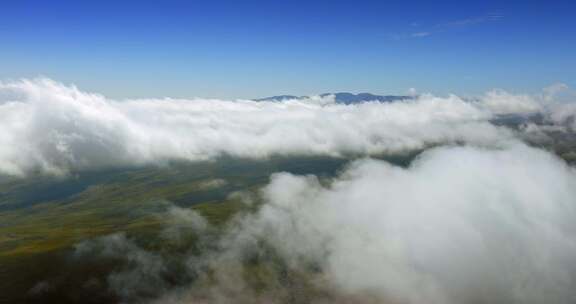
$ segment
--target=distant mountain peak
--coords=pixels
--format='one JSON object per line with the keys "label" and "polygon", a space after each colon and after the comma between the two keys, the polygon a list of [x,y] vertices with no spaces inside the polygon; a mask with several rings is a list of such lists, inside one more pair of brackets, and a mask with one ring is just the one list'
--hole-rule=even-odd
{"label": "distant mountain peak", "polygon": [[276,96],[272,96],[263,98],[255,99],[253,100],[258,101],[283,101],[287,100],[296,99],[306,98],[308,96],[304,96],[286,95],[278,95]]}
{"label": "distant mountain peak", "polygon": [[[401,95],[377,95],[369,93],[360,93],[356,94],[347,92],[339,92],[335,93],[323,93],[318,96],[325,97],[333,95],[336,103],[343,104],[353,104],[373,101],[382,102],[391,102],[409,99],[413,99],[413,96]],[[258,101],[275,101],[280,102],[293,99],[300,99],[309,98],[310,96],[282,95],[277,95],[279,96],[274,96],[256,99],[253,100]]]}

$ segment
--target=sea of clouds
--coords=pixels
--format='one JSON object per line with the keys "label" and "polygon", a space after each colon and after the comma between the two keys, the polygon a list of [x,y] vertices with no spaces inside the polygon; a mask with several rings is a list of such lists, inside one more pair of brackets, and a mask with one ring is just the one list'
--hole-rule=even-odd
{"label": "sea of clouds", "polygon": [[[500,90],[491,91],[473,101],[451,95],[444,97],[423,94],[412,100],[390,103],[369,102],[353,105],[334,104],[333,97],[315,97],[279,102],[252,101],[248,100],[156,99],[113,100],[47,79],[0,82],[0,173],[21,176],[32,173],[40,173],[60,175],[74,171],[107,167],[155,164],[173,160],[212,160],[222,156],[246,158],[264,158],[272,156],[311,155],[327,155],[332,156],[355,155],[363,156],[390,153],[400,153],[442,144],[461,143],[483,146],[497,146],[509,141],[514,136],[510,130],[492,125],[489,120],[501,114],[524,114],[542,111],[546,98],[524,95],[513,95]],[[559,111],[554,118],[567,121],[567,111]]]}
{"label": "sea of clouds", "polygon": [[[261,204],[255,211],[238,215],[215,240],[209,224],[192,210],[175,208],[168,214],[180,228],[164,230],[164,237],[177,238],[183,225],[201,235],[212,235],[210,250],[185,256],[182,266],[196,281],[172,290],[161,278],[167,268],[165,259],[138,246],[121,234],[79,244],[75,254],[95,253],[95,246],[107,254],[120,255],[132,262],[132,268],[109,275],[110,288],[130,301],[131,295],[160,286],[157,303],[456,303],[576,303],[576,172],[566,162],[549,152],[523,143],[524,137],[537,131],[573,132],[575,106],[556,97],[567,88],[561,84],[548,88],[538,95],[518,95],[496,90],[474,99],[423,94],[413,99],[391,103],[368,102],[354,105],[339,105],[330,97],[314,97],[283,102],[259,102],[247,100],[163,99],[112,100],[46,79],[0,83],[0,173],[19,176],[35,173],[63,175],[73,171],[107,167],[158,164],[171,160],[212,161],[221,156],[258,159],[276,156],[318,155],[356,157],[339,175],[326,182],[317,177],[277,173],[257,195]],[[289,284],[270,285],[266,291],[253,290],[243,274],[248,260],[272,251],[274,259],[283,265],[282,273],[271,275],[276,278],[298,273],[321,292],[312,295],[299,289],[296,278]],[[381,160],[369,159],[371,155],[394,154],[424,150],[408,167],[400,167]],[[538,115],[547,125],[529,123],[515,129],[492,122],[511,115],[526,117]]]}
{"label": "sea of clouds", "polygon": [[[176,303],[409,303],[414,304],[507,303],[573,303],[576,299],[576,182],[576,171],[562,160],[545,151],[520,144],[502,149],[481,149],[469,147],[441,147],[427,150],[408,167],[396,166],[381,160],[363,159],[355,161],[328,183],[320,181],[315,175],[299,176],[287,173],[274,173],[269,184],[257,194],[263,205],[254,212],[240,214],[216,237],[207,221],[192,210],[175,207],[169,208],[164,217],[172,219],[160,235],[167,241],[181,240],[183,234],[192,233],[200,236],[197,244],[207,245],[200,251],[191,251],[177,262],[177,269],[195,280],[173,289],[166,280],[174,260],[143,249],[121,233],[81,243],[76,248],[76,256],[91,255],[121,258],[130,266],[108,275],[109,288],[127,302]],[[250,276],[264,276],[263,286],[255,287]],[[259,260],[260,272],[255,271],[254,260]],[[253,204],[253,198],[245,203]]]}

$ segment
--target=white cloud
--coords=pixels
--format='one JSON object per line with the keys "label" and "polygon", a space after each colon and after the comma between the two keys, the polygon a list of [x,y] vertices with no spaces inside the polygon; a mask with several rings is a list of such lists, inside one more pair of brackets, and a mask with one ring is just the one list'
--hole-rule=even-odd
{"label": "white cloud", "polygon": [[429,32],[417,32],[410,35],[413,37],[424,37],[429,36],[432,34]]}
{"label": "white cloud", "polygon": [[482,101],[483,105],[492,113],[497,114],[528,114],[542,111],[542,101],[528,95],[517,95],[511,94],[503,90],[493,90],[488,92],[483,96]]}
{"label": "white cloud", "polygon": [[488,94],[482,102],[472,103],[455,96],[442,98],[424,94],[411,101],[388,103],[368,103],[356,105],[337,105],[329,98],[317,97],[280,103],[239,100],[234,101],[195,99],[191,100],[165,99],[111,100],[45,79],[0,83],[0,173],[20,175],[36,171],[53,174],[62,174],[69,171],[114,166],[150,164],[176,159],[191,160],[208,160],[223,155],[238,157],[261,158],[277,155],[342,155],[346,154],[369,155],[381,153],[395,153],[433,145],[458,142],[476,145],[497,145],[510,139],[512,135],[508,130],[494,126],[487,122],[496,112],[533,110],[534,104],[530,99],[502,93]]}
{"label": "white cloud", "polygon": [[395,40],[399,40],[407,38],[420,38],[430,36],[434,34],[444,33],[479,25],[481,24],[499,21],[503,19],[504,15],[498,12],[494,12],[480,16],[467,18],[448,22],[435,24],[431,26],[425,27],[416,22],[410,23],[410,27],[417,28],[421,31],[410,33],[399,33],[391,34],[390,37]]}
{"label": "white cloud", "polygon": [[[285,263],[301,271],[312,261],[321,267],[323,287],[334,293],[333,298],[373,299],[371,303],[572,303],[576,295],[576,226],[575,222],[576,174],[560,160],[545,151],[518,145],[501,150],[488,150],[468,147],[435,149],[427,152],[409,168],[399,168],[382,161],[364,160],[355,162],[329,186],[322,186],[315,176],[296,176],[284,173],[274,175],[271,182],[263,191],[265,204],[257,214],[244,218],[239,228],[234,228],[223,242],[225,250],[219,255],[211,253],[209,263],[222,279],[227,277],[246,251],[254,251],[262,241],[276,250]],[[220,283],[227,288],[230,282],[224,279]],[[219,294],[225,298],[222,288]]]}

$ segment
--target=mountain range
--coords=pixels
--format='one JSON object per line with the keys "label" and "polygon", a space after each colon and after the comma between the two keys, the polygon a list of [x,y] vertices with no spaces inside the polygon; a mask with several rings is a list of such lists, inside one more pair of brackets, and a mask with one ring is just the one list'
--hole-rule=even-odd
{"label": "mountain range", "polygon": [[[372,101],[383,102],[392,102],[402,100],[415,98],[413,96],[401,95],[377,95],[369,93],[360,93],[356,94],[347,92],[340,92],[336,93],[325,93],[318,96],[325,97],[333,95],[336,103],[343,104],[353,104]],[[256,99],[256,101],[284,101],[294,99],[303,99],[312,97],[310,96],[280,95],[279,95],[278,96],[274,96]]]}

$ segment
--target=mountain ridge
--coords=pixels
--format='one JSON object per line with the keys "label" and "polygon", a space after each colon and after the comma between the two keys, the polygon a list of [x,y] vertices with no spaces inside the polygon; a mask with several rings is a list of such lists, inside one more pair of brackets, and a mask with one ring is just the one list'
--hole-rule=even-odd
{"label": "mountain ridge", "polygon": [[[415,98],[413,96],[403,95],[377,95],[369,93],[360,93],[356,94],[348,92],[338,92],[336,93],[327,93],[319,94],[320,97],[325,97],[333,95],[336,103],[343,104],[353,104],[373,101],[382,102],[392,102],[411,99]],[[278,96],[273,96],[255,99],[255,101],[273,101],[280,102],[288,100],[297,99],[301,99],[310,98],[311,95],[306,96],[286,95],[276,95]]]}

